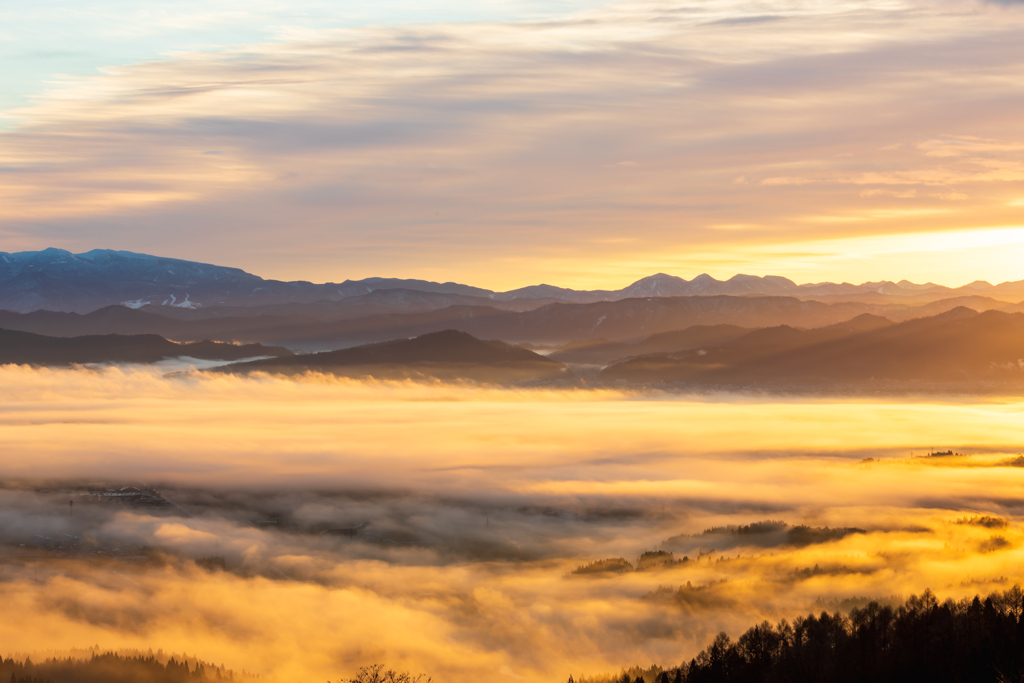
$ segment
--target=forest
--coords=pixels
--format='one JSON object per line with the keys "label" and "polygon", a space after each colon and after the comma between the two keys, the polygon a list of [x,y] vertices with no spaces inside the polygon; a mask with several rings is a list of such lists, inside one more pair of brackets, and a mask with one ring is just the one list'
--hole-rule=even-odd
{"label": "forest", "polygon": [[0,681],[17,683],[235,683],[235,674],[216,666],[197,662],[190,668],[188,661],[178,661],[173,657],[164,662],[153,655],[125,655],[109,652],[100,654],[95,652],[89,659],[68,658],[49,658],[37,663],[28,658],[22,661],[11,658],[0,658]]}
{"label": "forest", "polygon": [[766,621],[747,630],[734,642],[723,632],[692,660],[672,669],[632,670],[620,674],[615,683],[844,683],[912,683],[916,681],[960,681],[976,683],[1008,683],[1024,681],[1024,591],[1018,586],[980,598],[938,601],[930,589],[895,607],[874,602],[845,614],[824,612],[774,624]]}
{"label": "forest", "polygon": [[[983,598],[939,601],[929,589],[895,607],[872,602],[847,614],[824,612],[774,624],[766,621],[747,630],[734,641],[722,632],[697,656],[675,668],[630,669],[613,680],[617,683],[912,683],[918,681],[961,681],[975,683],[1024,683],[1024,591],[1016,586]],[[93,654],[90,659],[52,658],[43,661],[0,659],[0,681],[16,683],[228,683],[237,679],[233,673],[212,665],[170,659],[163,663],[152,655]],[[424,677],[393,671],[377,665],[363,668],[350,683],[423,681]]]}
{"label": "forest", "polygon": [[[188,661],[179,661],[173,657],[164,661],[150,653],[146,655],[124,655],[112,652],[96,653],[86,659],[70,657],[46,659],[39,663],[33,662],[30,657],[23,661],[0,657],[0,682],[21,683],[252,683],[260,677],[245,674],[237,675],[232,671],[196,660],[191,668]],[[373,664],[360,668],[355,677],[339,679],[336,683],[430,683],[430,678],[423,675],[397,671],[380,664]]]}

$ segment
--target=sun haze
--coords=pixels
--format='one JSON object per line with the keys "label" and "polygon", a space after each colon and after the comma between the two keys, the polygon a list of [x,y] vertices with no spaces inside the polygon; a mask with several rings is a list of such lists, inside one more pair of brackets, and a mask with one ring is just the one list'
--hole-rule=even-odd
{"label": "sun haze", "polygon": [[[245,43],[225,44],[224,25],[234,6],[202,17],[210,25],[160,54],[104,64],[98,73],[54,74],[8,109],[0,156],[4,177],[0,224],[6,244],[21,250],[56,246],[76,251],[105,246],[238,266],[268,278],[327,281],[374,276],[444,278],[502,290],[548,281],[564,287],[617,288],[658,270],[680,275],[782,274],[801,282],[906,279],[952,285],[1014,279],[1022,255],[1024,212],[1018,39],[1024,16],[1015,3],[957,2],[760,3],[719,0],[684,5],[660,2],[552,5],[557,16],[538,16],[534,5],[511,3],[503,17],[456,16],[440,6],[433,20],[401,7],[371,25],[327,12],[319,26],[295,25],[310,19],[272,14],[277,30],[243,35]],[[160,19],[143,14],[131,18],[173,43]],[[14,19],[34,26],[30,12],[10,11]]]}
{"label": "sun haze", "polygon": [[0,682],[39,683],[898,683],[917,681],[1024,683],[1024,44],[1022,0],[144,0],[38,0],[0,8],[0,500]]}

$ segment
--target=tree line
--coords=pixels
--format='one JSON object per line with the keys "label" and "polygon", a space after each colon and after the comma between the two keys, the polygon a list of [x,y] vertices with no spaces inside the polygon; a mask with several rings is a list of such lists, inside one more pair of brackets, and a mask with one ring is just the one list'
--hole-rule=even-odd
{"label": "tree line", "polygon": [[986,598],[938,601],[930,589],[894,607],[873,602],[844,614],[840,612],[800,617],[790,623],[784,620],[774,625],[766,621],[747,630],[735,642],[721,632],[710,645],[692,659],[673,669],[621,674],[615,683],[824,683],[905,683],[947,681],[978,683],[1024,683],[1024,591],[1018,585],[1004,592],[993,593]]}
{"label": "tree line", "polygon": [[8,658],[0,658],[0,683],[93,683],[232,683],[235,679],[231,672],[222,673],[218,667],[198,663],[191,669],[187,662],[171,659],[163,664],[153,656],[123,656],[115,653],[95,654],[89,659],[53,658],[36,663],[29,658],[23,662]]}

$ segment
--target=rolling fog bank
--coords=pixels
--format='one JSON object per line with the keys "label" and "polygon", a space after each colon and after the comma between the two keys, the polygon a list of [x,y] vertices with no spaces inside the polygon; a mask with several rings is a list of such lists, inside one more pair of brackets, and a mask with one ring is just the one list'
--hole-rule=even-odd
{"label": "rolling fog bank", "polygon": [[719,630],[737,635],[756,622],[861,605],[869,598],[893,601],[930,587],[942,598],[1006,589],[1020,580],[1024,468],[1018,452],[1022,401],[783,399],[736,395],[694,397],[595,390],[510,390],[439,384],[376,383],[312,376],[303,381],[190,374],[166,378],[156,369],[38,370],[4,365],[1,383],[0,599],[17,618],[0,624],[4,653],[83,647],[165,649],[282,680],[335,680],[374,660],[429,674],[437,681],[506,680],[556,681],[615,672],[625,665],[676,665],[705,647]]}

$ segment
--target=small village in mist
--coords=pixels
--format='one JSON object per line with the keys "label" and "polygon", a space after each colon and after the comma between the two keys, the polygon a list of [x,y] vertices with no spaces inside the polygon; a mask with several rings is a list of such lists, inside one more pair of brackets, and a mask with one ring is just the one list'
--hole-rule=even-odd
{"label": "small village in mist", "polygon": [[386,0],[37,0],[0,9],[0,683],[1024,683],[1024,2],[1020,0]]}

